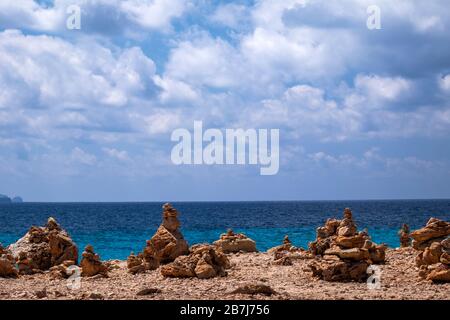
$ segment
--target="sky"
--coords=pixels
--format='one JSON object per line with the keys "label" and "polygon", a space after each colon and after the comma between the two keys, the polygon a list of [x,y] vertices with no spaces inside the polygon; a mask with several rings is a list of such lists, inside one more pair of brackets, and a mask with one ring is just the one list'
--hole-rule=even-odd
{"label": "sky", "polygon": [[[398,0],[257,0],[253,1],[163,0],[6,0],[0,2],[0,193],[11,196],[20,195],[27,201],[159,201],[292,200],[450,198],[450,16],[447,0],[414,1]],[[280,167],[277,175],[261,176],[256,165],[174,165],[171,161],[171,133],[178,128],[192,129],[194,121],[202,121],[205,128],[263,128],[280,130]],[[66,23],[71,14],[67,9],[71,5],[80,6],[81,29],[68,29]],[[370,4],[380,7],[381,29],[367,29]]]}

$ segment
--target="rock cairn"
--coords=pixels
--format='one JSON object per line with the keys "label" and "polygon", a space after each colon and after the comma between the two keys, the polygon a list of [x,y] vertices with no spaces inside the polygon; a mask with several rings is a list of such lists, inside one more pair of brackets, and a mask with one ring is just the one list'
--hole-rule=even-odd
{"label": "rock cairn", "polygon": [[411,233],[411,237],[413,238],[413,247],[417,250],[421,251],[416,258],[416,264],[419,269],[419,276],[426,280],[430,280],[434,282],[450,282],[450,223],[432,217],[427,223],[425,227]]}
{"label": "rock cairn", "polygon": [[308,259],[313,258],[312,254],[302,248],[298,248],[293,245],[289,238],[286,234],[284,238],[282,244],[273,248],[272,248],[267,251],[269,254],[273,254],[274,259],[273,262],[274,265],[279,265],[288,266],[293,265],[293,259]]}
{"label": "rock cairn", "polygon": [[364,281],[368,278],[367,270],[370,265],[384,263],[386,246],[374,244],[366,231],[358,232],[354,222],[351,210],[347,208],[344,211],[344,218],[341,220],[331,219],[327,220],[325,226],[317,228],[317,240],[309,244],[310,251],[316,258],[309,266],[312,271],[314,276],[327,281],[338,281],[342,282],[349,281]]}
{"label": "rock cairn", "polygon": [[92,245],[87,245],[84,250],[82,254],[82,259],[80,265],[82,270],[81,275],[85,277],[91,277],[97,275],[101,275],[107,277],[108,275],[108,268],[105,264],[101,262],[99,255],[95,253]]}
{"label": "rock cairn", "polygon": [[143,251],[137,255],[133,253],[127,258],[127,265],[130,273],[136,273],[143,272],[147,270],[153,270],[158,268],[160,264],[168,263],[174,261],[179,255],[187,255],[189,252],[189,248],[187,243],[179,229],[180,223],[177,210],[167,203],[163,205],[163,221],[153,237],[147,241],[146,246]]}
{"label": "rock cairn", "polygon": [[18,276],[18,272],[16,268],[15,267],[15,260],[11,253],[7,250],[0,244],[0,277],[9,278],[17,278]]}
{"label": "rock cairn", "polygon": [[256,245],[255,241],[247,237],[245,234],[239,233],[238,234],[234,233],[232,229],[228,229],[226,233],[220,235],[220,239],[214,242],[213,244],[220,248],[225,253],[248,252],[257,252]]}
{"label": "rock cairn", "polygon": [[62,229],[55,219],[50,217],[47,222],[46,226],[42,227],[32,226],[26,234],[15,243],[10,245],[8,248],[17,262],[19,273],[24,274],[31,274],[47,270],[54,266],[57,266],[70,261],[75,265],[78,260],[78,250],[76,245],[65,230]]}
{"label": "rock cairn", "polygon": [[127,264],[128,272],[133,274],[142,273],[146,271],[147,270],[154,270],[158,268],[159,264],[155,259],[151,260],[151,264],[150,262],[146,262],[144,258],[142,253],[136,255],[132,251],[130,255],[127,259]]}
{"label": "rock cairn", "polygon": [[[81,269],[77,266],[76,266],[75,262],[70,260],[66,260],[61,264],[50,268],[50,272],[49,274],[51,279],[66,279],[68,278],[75,273],[75,269]],[[75,267],[74,269],[70,269],[70,267]]]}
{"label": "rock cairn", "polygon": [[411,245],[410,229],[408,225],[407,224],[403,224],[402,228],[399,231],[399,236],[401,248],[403,248],[410,247]]}
{"label": "rock cairn", "polygon": [[165,277],[170,277],[185,278],[196,277],[202,279],[212,278],[218,276],[226,276],[227,274],[226,269],[231,268],[230,263],[226,255],[217,247],[207,244],[202,244],[191,246],[189,255],[179,256],[173,262],[161,267],[161,274]]}

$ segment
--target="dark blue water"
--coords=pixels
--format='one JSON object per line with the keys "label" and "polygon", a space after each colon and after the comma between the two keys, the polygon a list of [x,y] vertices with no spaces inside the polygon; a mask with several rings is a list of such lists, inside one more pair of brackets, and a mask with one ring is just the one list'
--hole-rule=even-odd
{"label": "dark blue water", "polygon": [[[173,203],[180,213],[182,232],[190,244],[215,241],[228,228],[245,233],[256,241],[259,250],[265,250],[281,243],[284,235],[288,234],[295,245],[304,247],[315,238],[315,229],[331,217],[341,218],[344,207],[351,207],[359,229],[368,228],[373,240],[379,243],[384,242],[391,246],[399,246],[397,232],[403,223],[408,223],[413,229],[422,227],[431,216],[450,221],[450,200],[397,200],[395,201],[320,201],[286,202],[187,202]],[[82,249],[89,242],[104,259],[125,259],[131,251],[139,252],[161,223],[162,203],[24,203],[22,204],[0,204],[0,242],[6,245],[16,241],[33,225],[44,225],[49,216],[55,217]]]}

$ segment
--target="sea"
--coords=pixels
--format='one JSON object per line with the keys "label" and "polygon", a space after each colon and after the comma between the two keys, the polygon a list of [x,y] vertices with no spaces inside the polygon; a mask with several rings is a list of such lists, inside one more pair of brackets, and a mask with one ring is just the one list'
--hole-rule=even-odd
{"label": "sea", "polygon": [[[373,241],[377,243],[384,243],[391,247],[399,247],[398,231],[405,222],[413,229],[423,227],[431,216],[450,221],[450,200],[375,200],[365,201],[296,201],[252,202],[172,202],[173,206],[178,210],[181,223],[181,231],[190,245],[200,243],[211,243],[219,238],[230,227],[236,232],[242,232],[256,241],[258,250],[263,251],[282,243],[283,237],[287,234],[295,246],[307,248],[308,242],[315,240],[316,228],[324,224],[328,218],[341,218],[344,209],[348,207],[352,209],[355,222],[360,230],[367,228]],[[86,244],[92,244],[102,260],[117,259],[126,259],[130,252],[140,252],[145,245],[146,240],[150,239],[162,221],[162,202],[116,203],[36,203],[0,204],[0,243],[6,246],[22,237],[32,225],[43,226],[50,216],[54,217],[76,242],[81,252]]]}

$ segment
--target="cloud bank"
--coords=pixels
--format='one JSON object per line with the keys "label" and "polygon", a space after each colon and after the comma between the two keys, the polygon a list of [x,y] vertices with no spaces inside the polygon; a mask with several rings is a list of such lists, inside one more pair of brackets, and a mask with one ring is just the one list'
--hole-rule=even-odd
{"label": "cloud bank", "polygon": [[[179,194],[188,199],[233,199],[246,190],[249,199],[341,198],[353,197],[355,175],[371,177],[367,183],[374,185],[359,197],[441,197],[450,195],[450,190],[444,181],[450,174],[450,153],[447,149],[450,126],[450,14],[445,0],[426,2],[378,0],[375,4],[381,8],[382,30],[369,30],[366,26],[367,8],[373,1],[266,0],[207,3],[203,1],[161,0],[106,1],[102,0],[50,1],[25,0],[0,3],[0,174],[5,177],[0,184],[5,193],[20,193],[32,199],[74,199],[111,200],[118,194],[125,200],[179,199]],[[192,128],[193,120],[202,120],[206,126],[217,128],[280,128],[280,172],[267,190],[260,186],[269,183],[255,176],[251,168],[178,168],[170,164],[170,132],[179,127]],[[81,8],[81,30],[66,29],[67,7],[74,4]],[[320,186],[332,180],[342,184],[334,191],[322,195]],[[80,191],[56,191],[63,182],[77,186],[93,185]],[[91,198],[106,179],[115,187],[107,188]],[[222,193],[209,191],[212,180],[222,186]],[[312,190],[298,190],[296,181],[314,186]],[[39,192],[28,183],[29,179],[44,185]],[[408,187],[412,180],[423,188]],[[327,172],[326,177],[313,173]]]}

